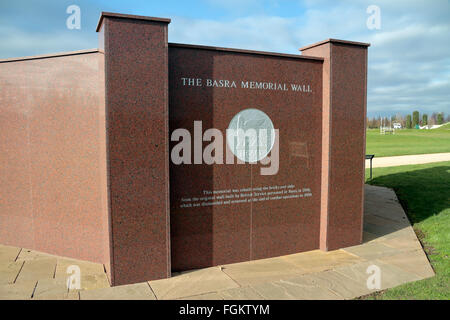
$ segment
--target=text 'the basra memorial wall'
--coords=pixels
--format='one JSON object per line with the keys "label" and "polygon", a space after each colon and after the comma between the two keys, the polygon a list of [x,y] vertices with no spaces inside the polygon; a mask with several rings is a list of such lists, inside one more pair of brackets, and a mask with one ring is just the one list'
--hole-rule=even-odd
{"label": "text 'the basra memorial wall'", "polygon": [[296,55],[168,43],[168,19],[103,13],[99,22],[99,49],[0,61],[0,243],[104,264],[114,286],[170,277],[173,272],[267,258],[318,249],[333,250],[362,243],[362,232],[368,44],[331,39],[305,47]]}

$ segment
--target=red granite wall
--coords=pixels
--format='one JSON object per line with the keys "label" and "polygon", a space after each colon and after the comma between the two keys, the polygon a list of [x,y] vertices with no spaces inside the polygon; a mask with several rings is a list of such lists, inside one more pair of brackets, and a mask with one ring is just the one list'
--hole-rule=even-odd
{"label": "red granite wall", "polygon": [[111,227],[110,235],[112,264],[111,275],[113,285],[126,284],[161,278],[170,277],[169,200],[168,131],[168,61],[167,28],[169,20],[104,13],[99,23],[100,39],[100,48],[104,49],[105,93],[105,108],[107,123],[107,140],[108,180]]}
{"label": "red granite wall", "polygon": [[[169,113],[171,134],[177,128],[187,128],[194,138],[193,123],[197,120],[202,121],[203,131],[214,127],[224,134],[232,118],[242,109],[255,108],[267,113],[276,128],[280,130],[280,160],[278,173],[274,175],[260,175],[261,164],[192,164],[170,165],[171,205],[171,241],[173,270],[183,270],[290,254],[319,248],[322,105],[322,60],[297,56],[286,56],[172,44],[169,49]],[[182,199],[202,198],[206,191],[294,185],[296,189],[310,188],[312,197],[257,201],[259,196],[249,197],[245,203],[203,206],[204,201],[198,201],[199,207],[182,208]],[[262,81],[286,84],[289,90],[254,90],[241,88],[241,81]],[[236,81],[237,88],[206,87],[207,79]],[[203,79],[203,86],[184,86],[182,77],[187,78]],[[289,84],[307,84],[313,92],[293,92]],[[203,141],[203,148],[210,143]],[[178,143],[172,141],[171,148]],[[227,148],[224,138],[223,149]]]}
{"label": "red granite wall", "polygon": [[300,49],[304,54],[325,57],[323,73],[324,77],[323,106],[324,120],[323,142],[322,177],[321,250],[333,250],[362,243],[362,234],[364,194],[364,180],[366,124],[367,60],[368,44],[331,39]]}
{"label": "red granite wall", "polygon": [[42,58],[0,62],[0,243],[43,251],[54,254],[109,264],[105,161],[105,123],[104,110],[101,101],[101,79],[99,80],[99,52],[84,53]]}

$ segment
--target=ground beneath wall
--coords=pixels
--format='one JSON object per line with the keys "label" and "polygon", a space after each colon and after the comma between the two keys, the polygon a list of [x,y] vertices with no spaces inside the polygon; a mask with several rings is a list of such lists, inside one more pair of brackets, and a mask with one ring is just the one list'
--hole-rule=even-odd
{"label": "ground beneath wall", "polygon": [[[0,245],[0,299],[74,299],[78,300],[111,299],[218,299],[234,300],[245,299],[253,300],[266,299],[351,299],[410,282],[432,277],[434,273],[424,252],[395,194],[391,189],[365,185],[364,244],[330,252],[312,251],[274,258],[252,261],[178,273],[171,278],[111,288],[103,265],[59,257],[20,248]],[[79,266],[81,273],[81,290],[67,290],[68,266]],[[380,289],[369,289],[366,282],[370,275],[366,272],[371,265],[380,270]]]}

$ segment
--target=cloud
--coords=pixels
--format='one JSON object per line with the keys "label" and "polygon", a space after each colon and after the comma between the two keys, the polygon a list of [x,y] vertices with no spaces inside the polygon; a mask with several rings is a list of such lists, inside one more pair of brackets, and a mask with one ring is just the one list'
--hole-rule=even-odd
{"label": "cloud", "polygon": [[210,5],[227,9],[227,10],[241,12],[246,11],[250,9],[253,10],[257,10],[261,8],[262,8],[262,1],[260,0],[229,0],[225,1],[221,0],[205,0],[206,3]]}
{"label": "cloud", "polygon": [[[19,57],[66,51],[71,51],[97,47],[98,43],[95,29],[101,10],[96,4],[88,0],[63,0],[59,1],[43,0],[39,1],[19,0],[12,1],[0,1],[0,18],[2,22],[0,26],[0,58]],[[78,5],[81,9],[81,30],[69,30],[66,26],[66,19],[70,16],[66,12],[67,7],[73,4]]]}
{"label": "cloud", "polygon": [[75,31],[69,37],[66,31],[55,32],[50,36],[46,33],[37,32],[29,33],[13,27],[0,26],[0,37],[3,41],[0,45],[0,50],[3,57],[20,57],[37,55],[79,50],[97,48],[97,45],[93,45],[92,37],[87,37],[83,34]]}
{"label": "cloud", "polygon": [[415,109],[429,113],[442,111],[450,114],[450,2],[437,0],[432,4],[428,1],[376,1],[381,10],[381,30],[369,30],[366,25],[368,16],[366,9],[374,1],[303,1],[304,10],[296,15],[283,16],[267,15],[249,15],[223,21],[210,21],[206,19],[192,19],[174,18],[169,35],[171,41],[244,48],[269,51],[296,53],[299,47],[328,38],[338,38],[372,43],[369,52],[368,95],[368,114],[372,116],[400,113],[409,113]]}
{"label": "cloud", "polygon": [[[423,1],[415,0],[367,0],[361,1],[345,0],[339,1],[329,0],[279,1],[234,0],[228,1],[205,0],[192,4],[191,11],[168,3],[171,12],[176,12],[169,27],[169,41],[290,53],[298,53],[299,47],[328,38],[337,38],[371,43],[369,50],[368,95],[368,114],[372,116],[408,113],[415,109],[429,113],[443,111],[450,115],[450,2],[446,0]],[[0,2],[0,15],[2,22],[0,29],[0,56],[6,57],[91,48],[97,46],[97,37],[94,31],[101,5],[104,11],[123,11],[122,5],[115,1],[56,1],[45,0],[37,2],[17,0]],[[79,32],[65,29],[66,7],[73,2],[81,5],[84,24]],[[377,4],[381,10],[381,30],[368,30],[366,23],[368,16],[366,9],[371,4]],[[146,1],[132,2],[134,14],[152,15],[145,6]],[[214,16],[200,13],[214,11]],[[208,11],[199,10],[208,5]]]}
{"label": "cloud", "polygon": [[169,26],[169,40],[173,42],[191,43],[227,47],[234,47],[257,50],[282,51],[290,50],[298,53],[297,48],[298,43],[291,31],[295,21],[287,18],[267,16],[250,16],[229,21],[197,20],[186,19],[179,17],[174,18]]}

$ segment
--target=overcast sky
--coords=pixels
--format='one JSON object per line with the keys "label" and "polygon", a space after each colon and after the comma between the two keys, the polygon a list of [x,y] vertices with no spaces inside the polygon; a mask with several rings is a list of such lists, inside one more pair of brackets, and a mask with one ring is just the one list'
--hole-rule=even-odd
{"label": "overcast sky", "polygon": [[[368,116],[403,114],[418,110],[422,113],[443,112],[450,115],[450,0],[430,0],[426,1],[404,0],[362,1],[350,0],[295,0],[291,1],[277,0],[224,0],[174,1],[130,0],[126,1],[112,0],[0,0],[0,58],[16,57],[93,48],[97,48],[97,36],[95,29],[101,11],[106,11],[171,18],[172,22],[169,26],[169,41],[289,53],[298,53],[299,47],[329,38],[370,42],[369,61]],[[81,30],[70,30],[66,27],[67,7],[74,4],[81,8]],[[381,14],[381,28],[369,30],[366,23],[370,15],[366,11],[370,5],[379,6]]]}

